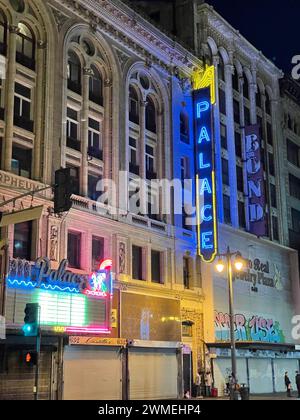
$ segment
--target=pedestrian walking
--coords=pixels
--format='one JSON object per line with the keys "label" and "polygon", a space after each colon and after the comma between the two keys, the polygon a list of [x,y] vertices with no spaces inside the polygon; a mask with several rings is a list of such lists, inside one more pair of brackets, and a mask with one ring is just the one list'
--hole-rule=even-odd
{"label": "pedestrian walking", "polygon": [[212,396],[211,395],[212,379],[211,373],[210,371],[206,371],[205,376],[205,395],[208,397]]}
{"label": "pedestrian walking", "polygon": [[296,371],[296,375],[295,379],[296,385],[298,392],[298,399],[300,399],[300,375],[299,371]]}
{"label": "pedestrian walking", "polygon": [[287,397],[291,397],[292,396],[291,393],[291,382],[288,375],[288,372],[285,372],[285,378],[284,376],[285,385],[287,389]]}
{"label": "pedestrian walking", "polygon": [[196,375],[195,386],[196,384],[196,397],[199,397],[201,394],[201,376],[199,370]]}

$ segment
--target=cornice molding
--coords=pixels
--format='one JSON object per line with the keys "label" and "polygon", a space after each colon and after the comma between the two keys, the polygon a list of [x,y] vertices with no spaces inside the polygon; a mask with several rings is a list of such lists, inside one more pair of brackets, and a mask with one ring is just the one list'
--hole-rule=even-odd
{"label": "cornice molding", "polygon": [[244,64],[251,62],[257,62],[257,69],[263,72],[268,73],[269,77],[280,79],[283,75],[281,70],[277,66],[264,56],[262,52],[258,50],[245,38],[241,35],[239,31],[235,29],[221,16],[210,6],[205,4],[198,7],[198,13],[206,18],[201,20],[209,27],[205,28],[208,33],[216,42],[219,47],[222,46],[226,49],[232,49],[236,58],[240,60]]}
{"label": "cornice molding", "polygon": [[60,7],[64,6],[83,19],[89,22],[93,29],[102,32],[136,54],[160,67],[169,73],[172,72],[173,67],[178,67],[188,75],[191,75],[195,67],[201,67],[201,61],[178,43],[174,41],[161,32],[145,19],[132,10],[125,4],[119,0],[64,0]]}

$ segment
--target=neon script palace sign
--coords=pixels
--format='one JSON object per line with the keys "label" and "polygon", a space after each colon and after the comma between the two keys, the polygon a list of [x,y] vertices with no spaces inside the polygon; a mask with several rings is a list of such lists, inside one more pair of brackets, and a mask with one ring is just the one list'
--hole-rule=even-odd
{"label": "neon script palace sign", "polygon": [[16,289],[40,289],[55,292],[62,292],[74,294],[82,294],[96,298],[107,298],[111,296],[112,290],[111,260],[106,260],[100,264],[99,269],[95,272],[89,275],[82,275],[67,271],[68,261],[63,259],[59,266],[58,270],[52,270],[49,258],[38,258],[34,264],[25,260],[15,259],[10,261],[10,268],[7,280],[8,287]]}
{"label": "neon script palace sign", "polygon": [[216,205],[215,177],[214,166],[214,154],[212,124],[212,100],[213,96],[211,91],[214,84],[214,77],[208,78],[206,74],[213,74],[212,69],[209,68],[203,77],[205,84],[210,85],[194,91],[195,138],[196,160],[196,172],[197,219],[198,253],[205,262],[213,262],[217,253],[217,228]]}

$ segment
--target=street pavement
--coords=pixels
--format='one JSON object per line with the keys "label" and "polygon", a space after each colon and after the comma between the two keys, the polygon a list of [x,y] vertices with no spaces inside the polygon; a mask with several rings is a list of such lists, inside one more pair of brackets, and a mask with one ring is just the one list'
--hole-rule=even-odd
{"label": "street pavement", "polygon": [[[278,393],[274,394],[254,394],[250,395],[250,400],[290,400],[288,401],[295,400],[299,400],[300,402],[300,399],[298,399],[296,394],[295,394],[291,397],[287,397],[286,393]],[[196,398],[199,400],[229,400],[229,398],[227,397],[221,397],[217,398]]]}

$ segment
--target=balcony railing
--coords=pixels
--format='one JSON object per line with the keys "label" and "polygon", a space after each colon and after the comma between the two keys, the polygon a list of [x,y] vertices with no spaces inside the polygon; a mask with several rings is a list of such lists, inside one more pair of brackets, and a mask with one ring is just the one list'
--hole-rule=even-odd
{"label": "balcony railing", "polygon": [[140,174],[140,167],[137,165],[130,163],[129,166],[129,172],[131,173],[139,176]]}
{"label": "balcony railing", "polygon": [[16,54],[16,61],[20,64],[32,70],[35,70],[35,66],[36,64],[34,58],[27,57],[27,56],[22,53],[18,52]]}
{"label": "balcony railing", "polygon": [[149,180],[156,180],[157,178],[157,173],[147,170],[146,173],[146,178]]}
{"label": "balcony railing", "polygon": [[67,137],[67,147],[68,147],[77,151],[81,151],[81,144],[80,140],[72,138],[73,137]]}
{"label": "balcony railing", "polygon": [[30,132],[33,132],[34,124],[34,122],[25,118],[22,116],[18,115],[14,115],[14,125],[21,128],[26,130]]}
{"label": "balcony railing", "polygon": [[89,147],[88,150],[88,155],[91,157],[101,160],[103,160],[103,151],[97,148],[93,147]]}
{"label": "balcony railing", "polygon": [[5,112],[4,108],[0,108],[0,120],[3,120],[4,122],[5,116]]}
{"label": "balcony railing", "polygon": [[73,81],[69,79],[68,82],[68,89],[80,95],[81,95],[82,89],[82,88],[81,84]]}

